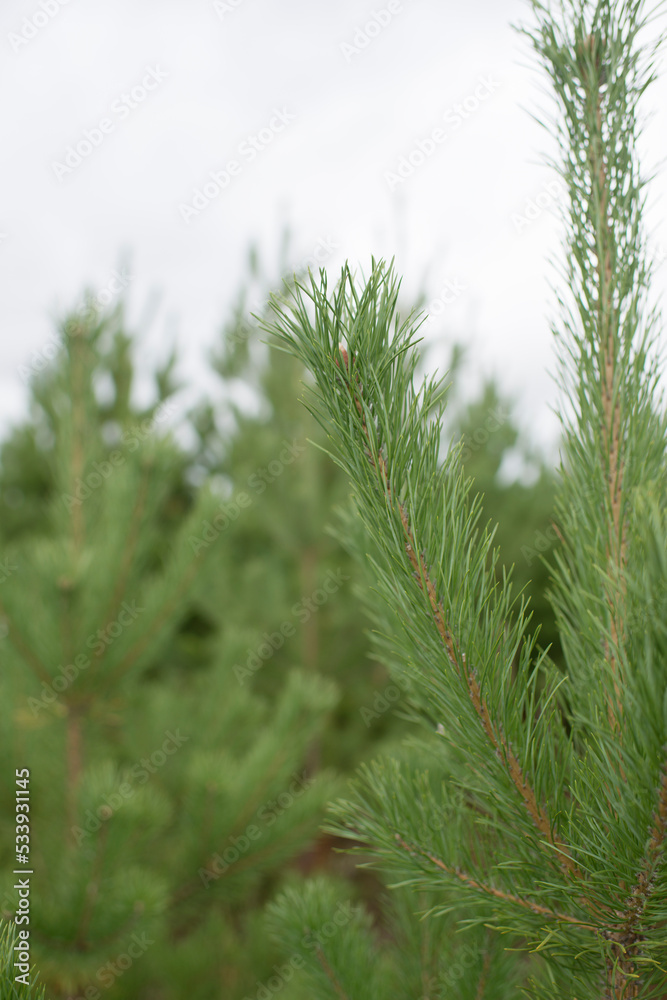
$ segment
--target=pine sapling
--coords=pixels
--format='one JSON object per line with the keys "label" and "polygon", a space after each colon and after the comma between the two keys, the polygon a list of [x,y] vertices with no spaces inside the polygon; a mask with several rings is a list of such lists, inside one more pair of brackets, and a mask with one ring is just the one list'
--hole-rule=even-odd
{"label": "pine sapling", "polygon": [[[514,596],[510,571],[501,574],[492,531],[480,522],[481,503],[462,471],[460,445],[443,456],[441,423],[446,389],[436,376],[416,385],[418,321],[397,316],[398,284],[391,268],[374,261],[369,279],[360,282],[346,265],[331,292],[324,271],[275,303],[269,330],[280,348],[296,354],[315,377],[306,402],[327,430],[333,457],[349,476],[364,536],[349,542],[373,575],[371,602],[378,643],[431,733],[426,742],[438,782],[426,781],[407,759],[365,767],[349,798],[334,805],[334,829],[362,843],[391,880],[436,895],[425,920],[457,918],[463,933],[489,928],[518,955],[536,955],[529,995],[616,1000],[667,994],[667,880],[664,857],[667,817],[667,526],[665,511],[667,418],[661,395],[656,347],[657,314],[646,305],[651,271],[642,221],[646,191],[638,163],[639,101],[654,77],[655,45],[642,45],[637,38],[652,20],[638,0],[564,0],[553,7],[533,0],[536,24],[526,30],[553,84],[557,109],[553,122],[561,143],[558,168],[567,188],[564,274],[556,332],[559,354],[563,439],[551,588],[566,664],[562,672],[538,645],[525,599]],[[324,996],[360,1000],[371,995],[358,971],[336,960],[335,952],[310,957],[314,976],[331,969]],[[480,997],[503,996],[501,975],[492,965],[485,975],[475,966],[464,988]]]}

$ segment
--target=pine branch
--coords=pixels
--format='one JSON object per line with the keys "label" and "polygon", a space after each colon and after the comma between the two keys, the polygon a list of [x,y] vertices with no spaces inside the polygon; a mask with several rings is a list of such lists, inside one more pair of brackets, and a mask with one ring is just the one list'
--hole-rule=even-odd
{"label": "pine branch", "polygon": [[[272,841],[242,857],[222,873],[221,877],[230,876],[236,877],[246,871],[256,871],[269,861],[275,859],[285,847],[293,847],[295,842],[300,842],[302,834],[308,833],[317,828],[312,817],[308,817],[290,828],[284,838]],[[169,900],[169,907],[175,907],[203,889],[202,881],[198,879],[193,879],[173,891]],[[206,864],[207,868],[214,870],[216,865],[216,859],[212,856]]]}
{"label": "pine branch", "polygon": [[94,912],[96,900],[99,892],[104,855],[106,849],[109,830],[109,825],[105,824],[101,830],[99,836],[96,840],[94,864],[90,879],[86,886],[86,893],[75,940],[75,946],[78,950],[85,951],[90,947],[87,937],[89,928]]}
{"label": "pine branch", "polygon": [[0,614],[8,621],[8,637],[26,664],[31,667],[35,675],[42,681],[50,686],[52,680],[52,676],[44,665],[42,661],[29,644],[19,629],[14,619],[8,612],[4,604],[0,599]]}
{"label": "pine branch", "polygon": [[[645,1000],[664,990],[667,883],[662,862],[667,831],[667,764],[665,760],[667,632],[652,612],[641,634],[632,628],[667,571],[667,525],[663,516],[667,471],[667,412],[660,392],[655,313],[646,308],[649,272],[642,223],[644,182],[637,159],[638,103],[653,78],[656,45],[641,46],[636,39],[648,22],[642,0],[532,0],[538,27],[526,31],[553,83],[559,113],[555,121],[563,161],[559,166],[569,195],[562,330],[557,330],[565,400],[561,487],[556,510],[562,549],[554,549],[553,594],[567,667],[560,679],[543,654],[534,667],[523,604],[517,616],[508,577],[495,585],[491,534],[477,535],[478,500],[470,505],[456,452],[440,460],[441,384],[434,379],[414,390],[416,325],[397,319],[397,285],[374,260],[370,279],[359,289],[346,266],[331,296],[324,272],[272,304],[277,319],[266,327],[281,348],[296,355],[316,377],[310,409],[336,442],[332,455],[352,481],[367,540],[350,546],[374,571],[379,643],[399,677],[408,676],[411,702],[447,740],[440,763],[443,791],[438,797],[416,779],[379,766],[365,769],[353,799],[335,805],[344,837],[355,831],[383,866],[405,850],[417,858],[418,883],[438,891],[442,872],[455,899],[469,891],[494,902],[495,927],[525,940],[540,917],[553,924],[538,949],[550,964],[552,979],[543,996]],[[522,869],[544,890],[539,904],[527,890],[506,891],[475,875],[497,850],[499,865]],[[488,817],[475,817],[481,848],[478,852],[464,796],[450,791],[474,773],[473,797],[488,795]],[[661,497],[649,533],[642,524],[646,492]],[[447,799],[447,835],[432,821],[442,799]],[[458,852],[472,862],[447,863]],[[652,815],[648,844],[641,832]],[[661,764],[657,803],[653,781]],[[438,914],[453,909],[446,898]]]}
{"label": "pine branch", "polygon": [[394,498],[384,457],[379,451],[375,458],[360,396],[363,390],[358,378],[351,379],[347,350],[340,344],[339,349],[345,368],[350,392],[361,421],[366,453],[379,478],[390,508],[397,506],[405,538],[405,548],[416,580],[428,598],[434,621],[451,665],[459,676],[462,670],[472,704],[485,734],[498,758],[505,763],[511,780],[523,801],[537,830],[557,852],[558,861],[565,873],[580,880],[584,877],[562,840],[555,834],[544,808],[538,804],[533,788],[527,781],[520,763],[505,737],[500,726],[493,724],[486,700],[482,695],[474,667],[470,665],[447,626],[444,606],[438,598],[435,585],[429,574],[424,556],[417,554],[417,548],[405,505]]}
{"label": "pine branch", "polygon": [[[665,413],[658,410],[658,363],[649,360],[655,316],[645,308],[650,265],[646,264],[642,220],[644,182],[637,165],[638,101],[654,78],[654,57],[664,38],[641,48],[636,37],[650,20],[642,0],[608,0],[579,4],[564,0],[562,24],[543,3],[532,3],[538,17],[537,30],[526,30],[553,84],[558,106],[557,130],[563,159],[557,166],[568,187],[566,282],[575,309],[563,304],[562,384],[576,412],[566,431],[565,462],[567,473],[558,503],[564,513],[563,556],[557,555],[555,598],[568,669],[583,697],[573,714],[577,735],[586,749],[590,786],[606,796],[605,836],[625,873],[636,857],[634,830],[642,808],[629,791],[629,768],[643,780],[646,759],[654,760],[656,749],[650,742],[664,742],[664,720],[656,727],[647,727],[647,688],[639,690],[643,672],[651,673],[654,650],[633,646],[628,624],[634,615],[628,581],[647,558],[641,537],[629,530],[633,496],[648,481],[665,479]],[[647,959],[641,944],[659,931],[641,927],[665,833],[665,789],[663,768],[651,839],[639,863],[639,873],[628,900],[611,908],[619,921],[610,921],[602,933],[608,942],[604,996],[611,999],[645,996],[636,958]],[[587,482],[600,485],[598,496],[579,517],[567,516]],[[601,694],[606,707],[607,732],[598,709]],[[643,726],[652,732],[648,741],[638,733]],[[598,676],[589,666],[595,658]],[[618,878],[623,889],[630,879]]]}
{"label": "pine branch", "polygon": [[[596,266],[598,285],[598,311],[597,330],[602,378],[604,460],[608,462],[608,489],[611,519],[608,529],[606,554],[608,563],[614,562],[619,571],[621,601],[624,589],[622,573],[626,559],[626,522],[622,515],[623,460],[621,440],[621,394],[617,382],[618,350],[618,317],[613,304],[614,289],[611,252],[616,259],[614,235],[608,216],[608,208],[611,197],[607,176],[602,114],[606,76],[600,60],[598,35],[590,34],[583,45],[591,58],[582,62],[582,73],[589,103],[594,104],[596,131],[590,138],[588,152],[593,183],[597,180],[597,190],[593,196],[598,203],[600,235]],[[622,713],[620,666],[615,652],[619,644],[619,620],[614,595],[609,591],[608,596],[612,634],[611,646],[604,638],[605,656],[609,663],[614,685],[614,698],[609,697],[609,717],[612,728],[620,730]]]}
{"label": "pine branch", "polygon": [[102,683],[102,690],[106,690],[118,684],[134,665],[155,637],[172,617],[175,611],[182,607],[183,600],[200,570],[200,565],[203,559],[203,553],[199,552],[192,557],[190,566],[184,574],[170,597],[158,611],[144,633],[127,652],[121,661]]}
{"label": "pine branch", "polygon": [[[254,786],[252,795],[245,800],[241,811],[231,824],[229,836],[233,837],[241,834],[261,803],[267,798],[269,789],[284,763],[288,758],[284,750],[283,753],[274,755],[269,767],[263,770],[261,781]],[[216,865],[213,856],[205,863],[207,868]],[[215,790],[211,790],[209,802],[211,801]],[[175,896],[179,896],[180,890],[176,890]],[[204,835],[205,839],[205,831],[201,831]]]}
{"label": "pine branch", "polygon": [[418,854],[426,858],[441,870],[460,881],[467,886],[483,894],[521,907],[541,916],[546,916],[559,922],[572,924],[585,929],[598,930],[597,926],[580,920],[572,916],[554,911],[539,904],[480,882],[476,879],[457,868],[450,866],[425,849],[405,841],[399,834],[395,834],[395,839],[403,849],[412,855]]}
{"label": "pine branch", "polygon": [[667,831],[667,761],[663,764],[657,805],[653,820],[651,836],[644,861],[627,907],[624,931],[626,936],[634,935],[647,901],[654,887],[656,868],[662,859]]}
{"label": "pine branch", "polygon": [[[71,398],[72,402],[71,481],[71,493],[75,495],[77,483],[81,481],[84,473],[86,457],[84,444],[86,431],[85,392],[85,369],[84,354],[86,347],[86,328],[79,319],[72,322],[67,332],[71,346]],[[71,508],[71,514],[74,554],[77,559],[83,550],[85,538],[85,525],[83,504],[74,504]]]}
{"label": "pine branch", "polygon": [[483,1000],[486,988],[491,962],[491,951],[487,948],[484,953],[483,966],[481,971],[477,989],[475,996],[475,1000]]}
{"label": "pine branch", "polygon": [[317,958],[322,968],[340,1000],[350,1000],[350,999],[327,961],[323,949],[318,942],[316,949]]}
{"label": "pine branch", "polygon": [[[105,623],[104,629],[115,619],[119,607],[127,591],[127,584],[135,556],[147,500],[150,470],[150,465],[145,463],[142,470],[141,486],[135,503],[132,512],[127,540],[123,549],[123,558],[112,594],[102,619]],[[110,646],[104,643],[101,653],[95,653],[98,670]]]}
{"label": "pine branch", "polygon": [[75,825],[77,810],[77,791],[83,765],[83,741],[81,708],[74,705],[70,701],[68,705],[66,723],[66,788],[67,820],[70,842],[73,842],[73,830]]}
{"label": "pine branch", "polygon": [[612,943],[612,950],[607,963],[607,988],[605,1000],[614,1000],[618,995],[632,1000],[639,996],[640,983],[637,974],[636,960],[641,951],[641,943],[644,937],[641,931],[641,921],[648,901],[655,888],[658,865],[662,859],[667,831],[667,760],[662,769],[657,804],[653,819],[651,835],[636,882],[626,903],[623,925],[617,932],[609,932],[606,936]]}

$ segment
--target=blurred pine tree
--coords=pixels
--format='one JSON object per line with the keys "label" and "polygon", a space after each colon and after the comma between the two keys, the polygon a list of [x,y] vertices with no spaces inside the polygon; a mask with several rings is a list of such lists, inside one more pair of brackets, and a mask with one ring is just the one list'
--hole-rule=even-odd
{"label": "blurred pine tree", "polygon": [[[333,686],[310,671],[286,671],[269,698],[240,683],[235,671],[238,651],[230,628],[220,643],[216,639],[224,605],[211,610],[207,591],[212,577],[224,579],[231,594],[241,576],[225,532],[232,515],[231,502],[208,486],[191,486],[190,459],[168,428],[172,363],[158,374],[155,402],[142,410],[131,403],[132,358],[121,315],[100,316],[72,315],[63,326],[61,354],[33,381],[33,420],[9,438],[2,451],[3,551],[11,574],[0,594],[3,711],[0,736],[3,758],[30,770],[31,953],[50,996],[234,997],[271,962],[271,948],[251,932],[256,912],[280,871],[310,843],[332,782],[308,762],[311,746],[337,699]],[[6,918],[15,906],[13,864],[4,847],[1,898]],[[3,845],[13,843],[13,784],[3,781]]]}

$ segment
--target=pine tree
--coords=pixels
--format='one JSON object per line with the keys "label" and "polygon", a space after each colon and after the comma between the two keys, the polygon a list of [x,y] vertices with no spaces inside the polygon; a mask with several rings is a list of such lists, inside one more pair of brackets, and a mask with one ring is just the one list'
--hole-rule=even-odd
{"label": "pine tree", "polygon": [[[363,769],[348,798],[334,806],[333,828],[364,845],[391,882],[431,896],[423,920],[459,930],[458,946],[449,939],[425,997],[447,996],[446,965],[484,929],[492,931],[518,983],[529,974],[531,997],[643,998],[667,993],[667,882],[663,855],[667,825],[665,576],[667,569],[665,410],[658,383],[657,316],[646,306],[650,269],[642,223],[644,184],[637,160],[638,102],[654,76],[655,47],[637,41],[651,17],[637,0],[562,0],[556,11],[534,0],[535,26],[526,30],[554,85],[562,156],[558,165],[569,192],[561,318],[557,326],[564,438],[557,499],[559,543],[552,559],[552,599],[562,640],[564,671],[538,646],[525,599],[515,594],[509,572],[497,582],[493,531],[480,522],[481,505],[462,469],[461,445],[442,457],[443,380],[433,376],[416,386],[418,322],[397,315],[398,284],[391,269],[375,261],[367,281],[357,281],[347,266],[332,291],[324,271],[274,303],[274,319],[266,326],[281,348],[295,354],[315,377],[307,403],[329,432],[332,455],[351,480],[363,534],[349,530],[350,544],[372,572],[377,642],[424,723],[428,772],[406,760],[381,760]],[[314,886],[277,904],[285,945],[299,953],[320,998],[358,1000],[394,996],[393,987],[371,979],[372,948],[349,946],[342,933],[308,950],[308,930],[332,910],[324,888]],[[457,995],[507,996],[497,955],[478,950]]]}
{"label": "pine tree", "polygon": [[[317,425],[294,399],[302,367],[284,354],[262,353],[259,326],[242,305],[224,328],[222,348],[213,361],[227,393],[237,378],[254,387],[259,405],[253,413],[201,404],[189,417],[188,450],[176,446],[167,433],[178,387],[173,354],[154,375],[154,402],[140,407],[133,400],[135,342],[128,332],[122,306],[101,317],[89,306],[63,326],[60,354],[39,358],[24,374],[31,377],[31,415],[0,446],[0,534],[4,559],[1,597],[11,588],[19,621],[29,607],[29,581],[22,577],[26,555],[41,547],[47,553],[68,534],[61,517],[96,501],[113,523],[112,481],[128,464],[146,462],[163,449],[164,462],[152,468],[157,493],[144,509],[142,581],[164,573],[165,555],[181,544],[185,522],[204,501],[201,484],[216,483],[215,514],[226,508],[229,523],[209,545],[195,544],[201,563],[169,622],[167,646],[148,657],[133,686],[108,703],[91,690],[91,714],[81,713],[83,744],[78,823],[72,825],[82,853],[69,852],[83,895],[95,886],[94,871],[83,864],[84,854],[125,819],[126,850],[116,838],[115,867],[137,863],[137,832],[148,816],[132,800],[142,789],[122,779],[160,740],[146,729],[150,714],[175,712],[192,723],[208,752],[231,753],[240,765],[244,746],[236,726],[261,724],[263,706],[293,697],[292,665],[335,680],[343,693],[327,724],[302,743],[307,774],[332,766],[343,773],[386,740],[391,747],[406,726],[397,717],[404,707],[380,657],[371,669],[360,669],[368,654],[351,557],[322,530],[334,507],[347,499],[347,480],[308,439],[319,440]],[[108,940],[110,969],[94,940],[71,950],[44,937],[36,951],[47,973],[51,996],[79,990],[122,992],[187,988],[202,996],[242,996],[268,974],[279,957],[258,924],[259,905],[290,859],[304,871],[322,867],[351,879],[336,888],[339,897],[353,891],[373,909],[379,882],[351,872],[345,858],[331,853],[332,837],[311,838],[321,796],[311,802],[313,821],[303,830],[286,825],[272,862],[247,873],[243,898],[227,891],[234,863],[218,878],[220,849],[201,861],[200,887],[182,882],[162,914],[161,935],[135,966],[123,971],[124,943]],[[63,822],[63,809],[54,766],[67,724],[63,698],[44,705],[49,686],[30,692],[24,661],[15,660],[14,690],[6,677],[5,691],[14,713],[0,716],[1,738],[9,760],[29,752],[38,800],[53,776],[53,804],[44,801],[35,818],[43,833]],[[76,374],[85,399],[86,468],[63,490],[63,453],[71,426]],[[167,782],[167,764],[145,779],[146,792],[159,790],[173,817],[187,795],[188,777]],[[151,843],[151,871],[173,880],[173,839],[182,836],[176,823]],[[285,621],[298,630],[248,677],[247,657]],[[321,607],[307,616],[304,603],[330,571],[351,578]],[[38,901],[65,923],[73,920],[77,900],[48,901],[50,880],[40,869]],[[479,468],[486,468],[474,407],[460,429],[470,437]],[[241,805],[253,781],[273,781],[259,761],[248,761],[247,788],[238,790]],[[230,700],[238,716],[226,727],[217,700],[227,703],[236,685],[244,691]],[[81,970],[80,951],[88,949],[101,964],[94,972]],[[1,909],[9,919],[15,904],[8,877]],[[93,535],[92,560],[106,551],[106,538]],[[9,620],[2,622],[3,651],[11,656]],[[236,512],[233,498],[249,492],[253,504]],[[287,464],[274,466],[284,448],[296,442]],[[503,447],[516,440],[508,420],[503,426]],[[83,329],[82,359],[70,338]],[[277,777],[267,803],[284,794]],[[192,736],[168,766],[190,751]],[[108,884],[100,897],[102,907],[111,897]],[[131,498],[116,507],[122,520]],[[127,536],[117,548],[132,549]]]}
{"label": "pine tree", "polygon": [[[230,500],[208,484],[192,486],[189,459],[168,427],[171,365],[157,373],[155,402],[143,410],[131,402],[131,350],[120,314],[99,317],[88,310],[64,322],[59,355],[33,382],[33,421],[11,438],[3,452],[3,493],[14,516],[3,525],[3,555],[11,572],[0,593],[3,712],[0,717],[3,759],[30,770],[31,956],[50,997],[144,996],[209,998],[240,995],[277,957],[256,930],[259,911],[283,869],[311,842],[332,782],[307,764],[312,743],[337,699],[332,685],[317,676],[286,669],[270,699],[237,682],[234,635],[221,635],[224,605],[211,620],[206,600],[212,577],[222,578],[233,592],[236,568],[224,531],[234,517]],[[5,848],[0,896],[7,920],[16,908],[14,857]],[[13,783],[3,782],[3,845],[13,845]],[[20,463],[26,452],[35,459],[36,476]]]}
{"label": "pine tree", "polygon": [[[266,277],[260,286],[239,297],[239,306],[223,329],[222,341],[211,360],[226,387],[238,383],[254,393],[253,405],[239,406],[231,399],[227,406],[201,407],[198,426],[207,428],[208,456],[203,458],[209,473],[229,481],[231,494],[246,490],[253,498],[252,506],[230,528],[229,545],[239,565],[240,576],[232,616],[247,629],[249,644],[264,630],[273,631],[281,621],[294,621],[300,632],[273,655],[269,669],[259,669],[253,677],[257,690],[269,695],[281,683],[282,666],[297,654],[306,671],[316,671],[336,682],[341,696],[330,724],[319,736],[317,750],[321,764],[346,773],[360,762],[382,738],[394,739],[400,727],[394,712],[374,713],[373,702],[377,691],[385,688],[390,681],[382,661],[360,671],[368,656],[367,622],[356,591],[355,563],[327,526],[335,511],[346,504],[349,491],[347,480],[322,451],[322,430],[296,399],[303,366],[287,354],[266,350],[258,318],[248,313],[248,300],[260,303],[255,311],[265,315],[272,283]],[[339,574],[344,584],[312,614],[305,603],[327,572]],[[221,455],[219,445],[224,439],[228,445]]]}

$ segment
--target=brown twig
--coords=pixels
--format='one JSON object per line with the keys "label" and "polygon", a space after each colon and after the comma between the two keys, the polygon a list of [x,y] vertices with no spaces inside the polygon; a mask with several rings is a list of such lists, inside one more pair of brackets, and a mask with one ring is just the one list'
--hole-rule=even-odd
{"label": "brown twig", "polygon": [[[608,485],[611,514],[606,546],[607,564],[614,563],[622,572],[626,561],[626,533],[622,518],[623,461],[620,440],[621,412],[620,399],[614,388],[616,361],[616,313],[613,306],[612,283],[613,272],[611,254],[613,235],[608,218],[609,193],[602,132],[602,95],[599,88],[599,77],[586,80],[590,100],[595,103],[596,134],[592,137],[589,150],[592,179],[597,179],[599,190],[599,211],[603,221],[601,228],[604,240],[603,254],[598,254],[596,266],[598,281],[598,329],[603,398],[603,438],[609,458]],[[621,733],[622,702],[620,682],[620,666],[616,653],[622,633],[619,623],[618,607],[609,588],[607,594],[611,623],[611,645],[605,638],[603,642],[605,658],[610,664],[614,687],[614,697],[609,696],[608,715],[611,727]],[[622,574],[620,580],[620,600],[624,603],[625,591]],[[589,36],[591,49],[596,41],[595,36]]]}
{"label": "brown twig", "polygon": [[625,905],[623,924],[618,931],[606,935],[612,943],[612,952],[607,965],[607,984],[606,999],[613,1000],[618,996],[631,1000],[639,996],[639,982],[636,972],[636,961],[643,938],[640,928],[642,915],[655,886],[656,870],[663,854],[667,832],[667,761],[665,761],[661,773],[657,804],[654,812],[650,838],[636,882]]}
{"label": "brown twig", "polygon": [[535,914],[559,921],[576,925],[586,929],[597,930],[597,926],[578,919],[567,914],[563,914],[524,898],[504,891],[480,882],[471,876],[457,868],[450,866],[427,850],[416,845],[407,843],[400,835],[396,834],[396,839],[400,846],[411,854],[419,854],[429,860],[441,870],[479,892],[517,905],[529,910]]}
{"label": "brown twig", "polygon": [[[268,843],[263,847],[250,852],[228,866],[225,872],[218,873],[214,871],[212,878],[216,880],[228,872],[230,876],[239,874],[249,868],[256,868],[259,862],[270,861],[285,845],[287,838],[292,846],[299,838],[302,832],[313,831],[313,822],[311,817],[303,820],[289,830],[282,839]],[[168,903],[168,907],[174,907],[205,888],[200,878],[184,884],[172,892]],[[218,863],[212,858],[206,864],[212,868]]]}
{"label": "brown twig", "polygon": [[[563,841],[553,832],[548,818],[544,810],[538,803],[534,790],[527,781],[519,762],[501,729],[493,724],[487,704],[483,696],[474,670],[466,660],[465,654],[460,651],[446,623],[444,609],[428,571],[423,557],[417,554],[417,548],[405,505],[395,499],[384,457],[380,454],[374,458],[362,404],[356,393],[360,390],[359,380],[355,378],[354,388],[349,382],[348,387],[362,421],[363,432],[366,440],[366,453],[379,475],[390,507],[397,506],[405,537],[405,548],[415,576],[428,598],[435,623],[450,663],[458,674],[463,670],[472,703],[487,737],[493,748],[506,763],[511,780],[524,802],[537,830],[556,851],[560,866],[566,874],[581,880],[584,876],[569,853]],[[347,350],[339,348],[349,376],[350,372]]]}
{"label": "brown twig", "polygon": [[183,576],[175,591],[156,614],[144,633],[127,652],[125,656],[106,680],[101,690],[107,689],[110,683],[117,683],[122,676],[130,669],[141,655],[154,636],[171,617],[181,603],[196,574],[201,556],[198,552],[194,557],[189,568]]}
{"label": "brown twig", "polygon": [[[77,480],[80,482],[84,472],[85,458],[84,440],[85,435],[84,375],[82,354],[86,347],[84,327],[78,321],[71,333],[72,381],[72,416],[73,420],[71,462],[71,493],[75,497]],[[75,554],[79,556],[83,549],[85,534],[85,520],[83,516],[83,504],[79,502],[71,505],[72,527]]]}
{"label": "brown twig", "polygon": [[487,947],[484,954],[483,966],[480,975],[475,1000],[483,1000],[491,962],[491,950]]}
{"label": "brown twig", "polygon": [[94,911],[100,885],[104,854],[106,848],[108,832],[108,821],[102,827],[98,838],[93,869],[86,890],[86,894],[76,935],[75,946],[76,950],[85,951],[91,946],[87,940],[87,935]]}
{"label": "brown twig", "polygon": [[[263,801],[267,788],[288,757],[286,753],[274,755],[271,765],[263,775],[260,783],[254,787],[252,796],[245,802],[239,814],[231,825],[229,837],[233,837],[240,834],[248,824],[250,817],[254,814],[259,803]],[[180,899],[190,884],[190,883],[174,892],[174,899]],[[216,862],[211,858],[206,864],[211,867]],[[184,895],[190,895],[189,891]],[[202,840],[206,839],[204,834]]]}
{"label": "brown twig", "polygon": [[[103,631],[115,620],[111,617],[116,615],[121,599],[125,592],[137,545],[148,489],[149,469],[144,467],[140,489],[132,513],[129,533],[123,549],[123,556],[118,576],[110,599],[102,619],[105,623]],[[104,642],[102,651],[96,655],[98,670],[109,648],[108,644]]]}
{"label": "brown twig", "polygon": [[14,621],[10,616],[4,604],[0,600],[0,614],[6,618],[8,623],[8,637],[24,661],[31,667],[38,678],[48,685],[52,683],[53,678],[38,656],[28,644],[23,635]]}
{"label": "brown twig", "polygon": [[325,957],[322,947],[318,943],[316,950],[318,960],[340,1000],[349,1000],[347,993],[346,993]]}
{"label": "brown twig", "polygon": [[82,718],[80,709],[69,703],[66,724],[66,782],[67,794],[66,801],[69,832],[69,838],[73,838],[73,828],[75,824],[77,809],[77,796],[78,786],[83,764],[82,733]]}

